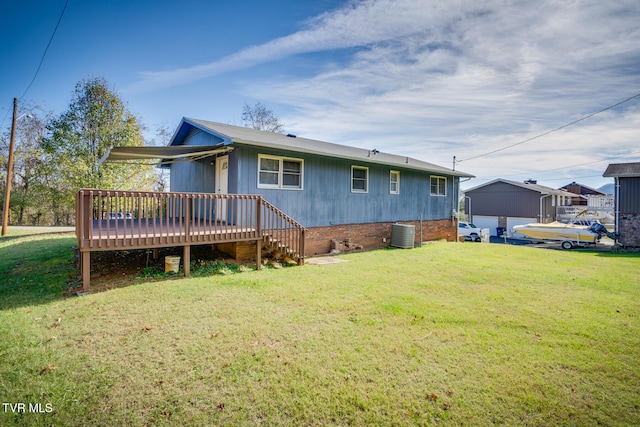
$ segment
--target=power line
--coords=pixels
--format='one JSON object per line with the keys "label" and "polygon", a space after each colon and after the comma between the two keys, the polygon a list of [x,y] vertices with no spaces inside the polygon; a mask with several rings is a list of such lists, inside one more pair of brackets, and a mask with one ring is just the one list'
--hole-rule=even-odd
{"label": "power line", "polygon": [[37,69],[31,81],[20,98],[20,99],[24,98],[24,97],[32,85],[35,81],[39,73],[41,67],[43,63],[45,57],[51,44],[59,26],[62,19],[66,10],[69,0],[66,0],[62,11],[55,27],[47,45],[38,65]]}
{"label": "power line", "polygon": [[569,123],[538,135],[520,142],[503,147],[486,153],[461,160],[457,160],[457,164],[458,163],[482,157],[486,156],[523,144],[542,137],[565,128],[592,117],[605,111],[609,110],[640,96],[640,92],[622,101],[581,118]]}
{"label": "power line", "polygon": [[593,164],[602,162],[607,161],[618,158],[625,157],[640,153],[640,151],[632,152],[620,155],[614,156],[599,160],[578,164],[567,166],[551,169],[539,171],[528,173],[522,173],[511,175],[509,176],[523,175],[527,175],[544,173],[551,172],[559,170],[573,168]]}
{"label": "power line", "polygon": [[[608,161],[619,158],[631,156],[636,154],[640,154],[640,150],[624,154],[610,157],[604,159],[567,166],[556,168],[539,171],[529,172],[521,172],[516,174],[502,175],[500,176],[505,177],[509,177],[518,176],[544,174],[542,173],[552,172],[560,170],[573,168],[603,162]],[[554,180],[565,179],[563,178],[555,179],[551,179],[545,178],[545,180]],[[486,177],[482,177],[482,179],[486,179]],[[597,175],[592,175],[592,177]]]}

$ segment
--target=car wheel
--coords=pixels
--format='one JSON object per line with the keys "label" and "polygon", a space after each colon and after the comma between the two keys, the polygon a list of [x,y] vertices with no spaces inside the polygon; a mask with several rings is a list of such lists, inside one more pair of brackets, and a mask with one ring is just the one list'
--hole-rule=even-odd
{"label": "car wheel", "polygon": [[472,235],[471,238],[472,236],[472,241],[479,242],[481,242],[481,237],[480,237],[476,235]]}

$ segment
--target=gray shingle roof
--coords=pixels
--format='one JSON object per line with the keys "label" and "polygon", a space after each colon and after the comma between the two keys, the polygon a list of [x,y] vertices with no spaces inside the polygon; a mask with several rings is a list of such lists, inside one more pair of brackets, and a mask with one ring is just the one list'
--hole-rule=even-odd
{"label": "gray shingle roof", "polygon": [[[184,118],[182,123],[187,123],[204,131],[209,131],[227,138],[227,144],[242,144],[308,154],[312,154],[364,162],[381,164],[398,167],[444,174],[452,176],[465,177],[474,177],[473,175],[460,171],[454,171],[448,168],[426,162],[409,157],[380,152],[375,153],[371,150],[363,149],[300,137],[292,137],[277,133],[261,131],[249,128],[190,118]],[[174,138],[173,144],[182,142]]]}
{"label": "gray shingle roof", "polygon": [[494,184],[500,182],[522,188],[527,189],[541,193],[543,195],[551,194],[553,195],[569,197],[574,197],[577,195],[575,193],[571,193],[566,191],[545,186],[537,184],[527,183],[515,181],[505,180],[507,179],[498,178],[478,186],[465,190],[465,193]]}
{"label": "gray shingle roof", "polygon": [[633,163],[627,163],[609,164],[602,177],[640,177],[640,162],[635,162]]}

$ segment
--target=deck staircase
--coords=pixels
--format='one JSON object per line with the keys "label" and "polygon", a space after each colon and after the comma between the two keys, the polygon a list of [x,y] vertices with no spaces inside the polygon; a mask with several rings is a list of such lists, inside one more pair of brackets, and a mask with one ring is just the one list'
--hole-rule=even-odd
{"label": "deck staircase", "polygon": [[262,202],[264,209],[270,213],[263,216],[267,223],[263,225],[262,232],[262,246],[263,254],[276,259],[282,259],[288,262],[295,262],[301,265],[304,263],[304,227],[288,216],[271,204],[263,199]]}

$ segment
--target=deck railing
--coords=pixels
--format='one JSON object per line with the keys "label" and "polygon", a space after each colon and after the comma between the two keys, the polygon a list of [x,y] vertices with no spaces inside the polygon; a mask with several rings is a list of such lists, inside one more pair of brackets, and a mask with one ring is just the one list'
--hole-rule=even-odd
{"label": "deck railing", "polygon": [[261,198],[261,233],[264,240],[269,243],[273,244],[293,258],[297,258],[299,263],[304,257],[305,228],[283,212],[267,201]]}
{"label": "deck railing", "polygon": [[82,189],[76,195],[76,233],[81,254],[96,251],[170,247],[244,241],[268,242],[277,246],[289,256],[302,263],[304,256],[304,227],[258,195],[224,194],[173,192],[152,192]]}

